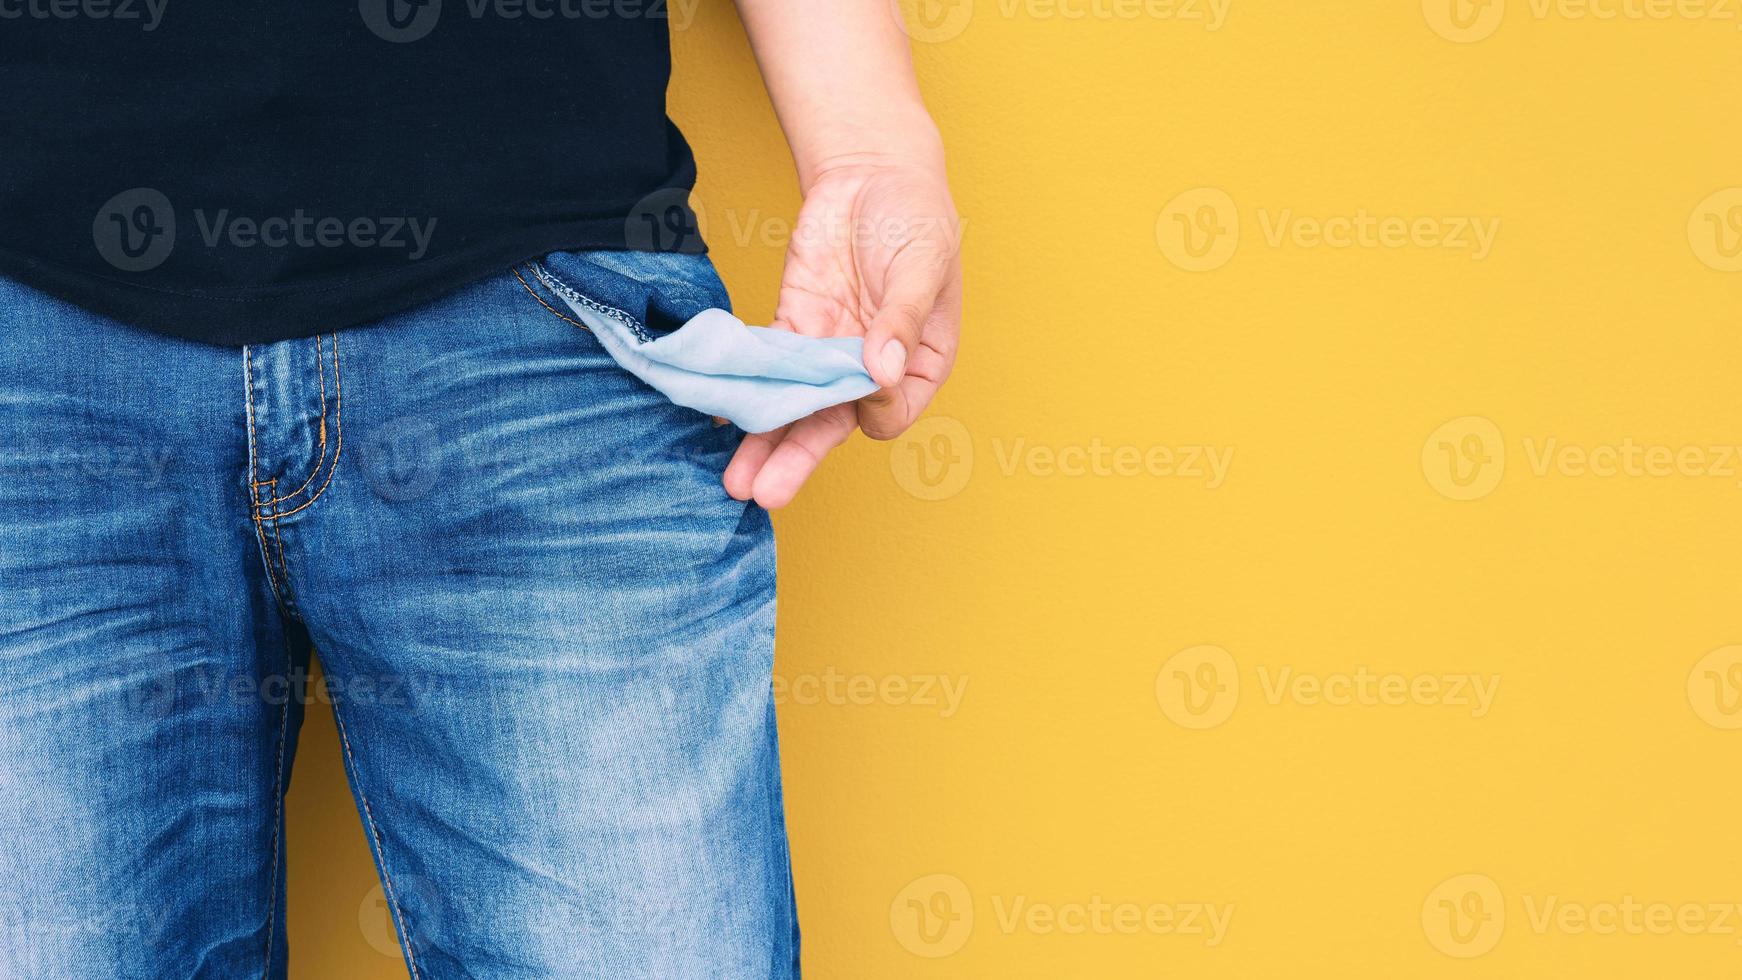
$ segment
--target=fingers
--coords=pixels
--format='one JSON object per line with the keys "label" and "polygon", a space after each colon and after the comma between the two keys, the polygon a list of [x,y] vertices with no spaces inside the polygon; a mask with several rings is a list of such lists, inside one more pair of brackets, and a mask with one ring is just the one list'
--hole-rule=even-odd
{"label": "fingers", "polygon": [[732,498],[743,501],[752,500],[755,479],[772,452],[792,426],[786,426],[767,433],[749,435],[742,441],[725,471],[723,478],[724,487]]}
{"label": "fingers", "polygon": [[[939,384],[928,379],[909,375],[897,387],[883,389],[859,402],[859,426],[870,438],[885,441],[897,438],[915,422],[938,391]],[[927,349],[921,348],[928,356],[935,356]]]}
{"label": "fingers", "polygon": [[727,492],[737,500],[753,499],[765,509],[777,509],[791,502],[828,453],[846,440],[856,427],[854,406],[850,403],[824,410],[802,419],[786,429],[747,438],[728,467],[725,477]]}
{"label": "fingers", "polygon": [[867,370],[880,386],[888,388],[898,385],[907,372],[907,362],[919,345],[924,328],[946,284],[951,260],[931,241],[911,243],[891,264],[881,302],[865,338],[864,355]]}
{"label": "fingers", "polygon": [[958,341],[962,314],[960,277],[953,274],[938,298],[922,330],[920,344],[910,352],[905,368],[905,377],[895,386],[881,388],[859,401],[858,424],[869,437],[881,440],[895,439],[917,420],[952,371]]}

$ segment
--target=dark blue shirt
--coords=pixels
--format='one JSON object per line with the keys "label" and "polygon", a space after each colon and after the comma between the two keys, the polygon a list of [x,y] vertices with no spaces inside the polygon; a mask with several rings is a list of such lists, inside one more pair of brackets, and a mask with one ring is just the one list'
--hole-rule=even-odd
{"label": "dark blue shirt", "polygon": [[686,198],[694,179],[694,157],[664,111],[670,56],[664,0],[0,0],[0,272],[81,306],[148,329],[224,344],[255,343],[322,332],[379,318],[548,251],[589,248],[702,251]]}

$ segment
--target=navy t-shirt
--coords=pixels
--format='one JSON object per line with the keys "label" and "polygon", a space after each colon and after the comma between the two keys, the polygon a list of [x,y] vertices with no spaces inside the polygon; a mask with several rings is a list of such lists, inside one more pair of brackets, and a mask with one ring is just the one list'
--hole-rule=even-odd
{"label": "navy t-shirt", "polygon": [[149,329],[222,344],[257,343],[323,332],[380,318],[548,251],[584,248],[703,251],[686,199],[695,177],[692,153],[664,111],[670,59],[666,0],[0,0],[0,273],[103,314]]}

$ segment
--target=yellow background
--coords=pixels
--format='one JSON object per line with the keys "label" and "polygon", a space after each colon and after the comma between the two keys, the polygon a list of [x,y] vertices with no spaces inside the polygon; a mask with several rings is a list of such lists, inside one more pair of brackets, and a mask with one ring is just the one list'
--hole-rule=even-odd
{"label": "yellow background", "polygon": [[[1742,606],[1742,463],[1721,449],[1742,443],[1737,195],[1708,197],[1742,183],[1742,2],[1569,5],[1233,0],[1218,30],[1160,2],[945,0],[918,14],[917,67],[948,142],[965,232],[969,312],[957,376],[917,436],[887,446],[856,438],[779,521],[783,582],[778,671],[788,688],[781,716],[806,969],[811,977],[1734,977],[1742,960],[1742,912],[1709,909],[1742,902],[1742,712]],[[697,147],[704,176],[698,195],[718,262],[749,320],[770,314],[797,191],[731,4],[706,0],[677,36],[673,111]],[[403,977],[324,709],[311,714],[290,805],[292,973],[299,978]],[[1419,688],[1400,704],[1327,704],[1274,684],[1283,671],[1336,685],[1359,671],[1413,682],[1474,674],[1497,686],[1486,713]],[[1114,921],[1049,932],[1027,909],[1073,912],[1096,901],[1134,909],[1233,906],[1223,940]],[[1427,221],[1410,241],[1329,248],[1295,222],[1364,215]],[[1631,900],[1708,922],[1603,935],[1557,915]],[[1469,219],[1499,223],[1490,251],[1427,245]],[[1234,454],[1219,485],[1183,464],[1194,446]],[[1182,249],[1181,228],[1217,229],[1210,269]],[[955,684],[960,703],[925,703],[925,678]],[[1631,446],[1639,466],[1615,470],[1603,448]]]}

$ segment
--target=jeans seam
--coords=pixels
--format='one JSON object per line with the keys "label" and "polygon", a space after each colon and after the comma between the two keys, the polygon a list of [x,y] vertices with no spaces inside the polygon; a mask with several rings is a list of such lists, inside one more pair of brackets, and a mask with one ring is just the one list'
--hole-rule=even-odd
{"label": "jeans seam", "polygon": [[258,502],[259,497],[258,488],[263,484],[258,480],[259,470],[258,442],[254,411],[255,392],[251,360],[251,347],[244,345],[243,350],[246,393],[245,406],[248,435],[248,471],[247,478],[249,485],[250,511],[260,545],[262,558],[275,599],[281,610],[289,615],[271,557],[271,550],[266,539],[264,524]]}
{"label": "jeans seam", "polygon": [[591,299],[540,263],[535,261],[527,263],[535,276],[555,293],[571,303],[578,304],[617,321],[628,327],[642,343],[651,343],[654,339],[642,322],[631,314],[619,308],[607,305]]}
{"label": "jeans seam", "polygon": [[[781,970],[791,969],[798,960],[800,940],[796,893],[790,841],[785,819],[785,789],[780,770],[781,752],[777,712],[770,703],[768,721],[772,728],[773,758],[772,764],[777,788],[769,820],[769,834],[779,844],[781,868],[783,872],[786,933],[783,937],[786,957],[777,965]],[[771,646],[775,638],[771,634],[769,641]]]}
{"label": "jeans seam", "polygon": [[541,296],[533,288],[522,274],[519,268],[515,267],[511,270],[526,291],[530,295],[545,309],[558,318],[576,327],[590,332],[591,328],[584,323],[558,310]]}
{"label": "jeans seam", "polygon": [[[289,579],[287,560],[281,531],[282,525],[280,521],[273,519],[263,523],[269,523],[272,529],[280,578],[283,585],[282,603],[287,607],[288,616],[301,620],[295,595]],[[277,480],[272,480],[267,483],[275,492]]]}
{"label": "jeans seam", "polygon": [[361,771],[354,759],[339,704],[335,698],[333,705],[336,727],[340,735],[344,760],[360,804],[381,875],[385,895],[391,909],[412,980],[419,980],[420,974],[416,963],[404,912],[399,904],[388,866],[387,857],[363,784]]}
{"label": "jeans seam", "polygon": [[[288,728],[289,696],[281,707],[281,713],[274,778],[275,813],[273,823],[273,860],[272,871],[269,881],[269,902],[266,935],[266,956],[262,976],[263,980],[269,976],[276,928],[276,901],[279,889],[279,875],[282,864],[284,804],[284,763]],[[286,646],[286,678],[290,676],[290,652]]]}

